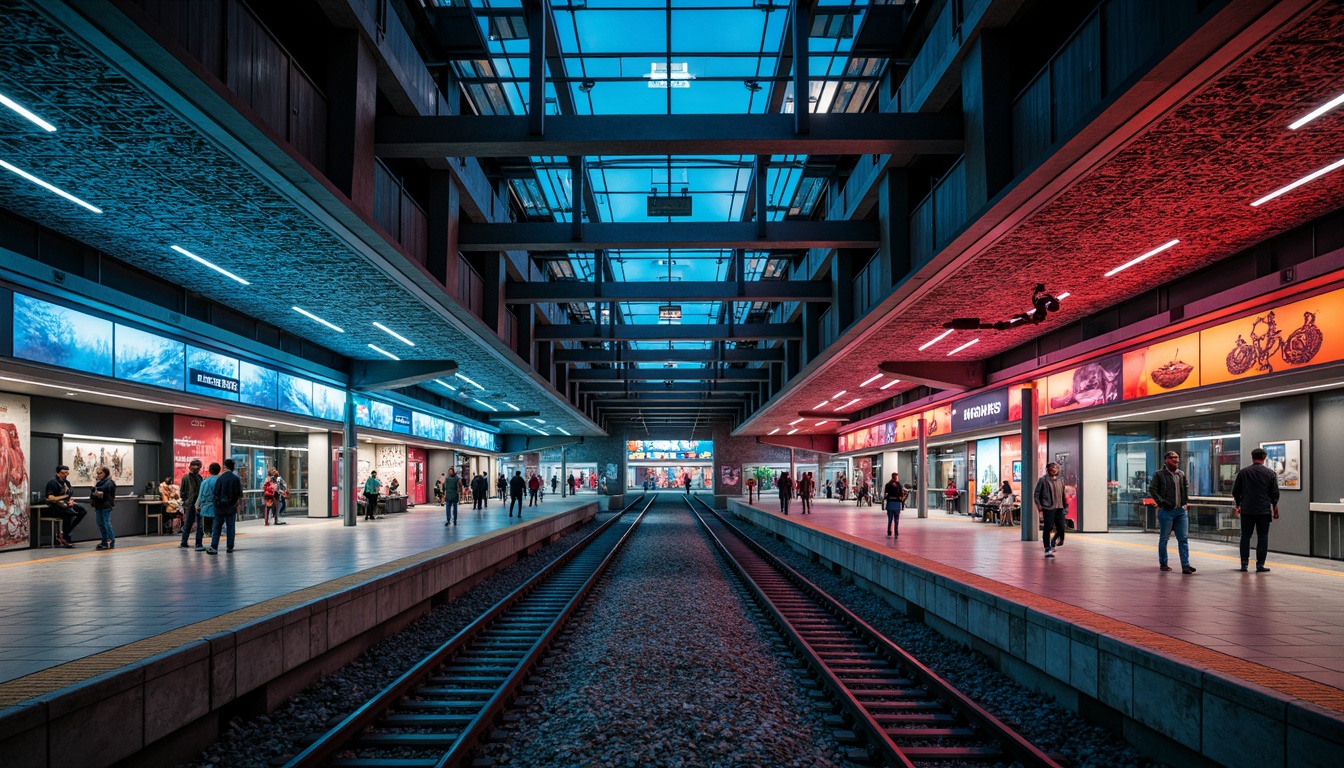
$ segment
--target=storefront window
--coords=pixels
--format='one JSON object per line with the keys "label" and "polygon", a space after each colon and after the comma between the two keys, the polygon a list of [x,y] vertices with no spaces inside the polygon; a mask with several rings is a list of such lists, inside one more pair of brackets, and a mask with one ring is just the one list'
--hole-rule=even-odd
{"label": "storefront window", "polygon": [[1110,458],[1108,469],[1108,525],[1111,529],[1124,528],[1144,529],[1148,527],[1144,500],[1146,496],[1150,473],[1159,467],[1157,439],[1157,422],[1111,422],[1108,432],[1108,451]]}
{"label": "storefront window", "polygon": [[[965,489],[966,473],[966,447],[964,443],[930,449],[929,458],[931,481],[927,491],[929,508],[941,508],[950,511],[966,511]],[[950,484],[957,493],[949,498],[947,491]]]}
{"label": "storefront window", "polygon": [[279,470],[290,490],[287,502],[287,513],[306,511],[308,487],[308,442],[306,433],[285,433],[234,424],[231,430],[230,455],[236,463],[236,469],[244,488],[244,509],[240,519],[260,518],[263,504],[262,490],[271,467]]}

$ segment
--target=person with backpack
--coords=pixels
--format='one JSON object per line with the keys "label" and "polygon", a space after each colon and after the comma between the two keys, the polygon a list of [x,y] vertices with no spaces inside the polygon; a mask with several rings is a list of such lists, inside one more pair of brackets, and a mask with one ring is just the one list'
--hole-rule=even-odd
{"label": "person with backpack", "polygon": [[456,525],[458,516],[458,508],[462,487],[455,468],[450,468],[443,483],[443,494],[445,501],[445,513],[446,519],[445,526]]}
{"label": "person with backpack", "polygon": [[[262,488],[263,498],[263,515],[264,525],[268,527],[271,523],[271,519],[276,510],[276,486],[273,478],[268,476]],[[278,525],[278,516],[276,520]]]}
{"label": "person with backpack", "polygon": [[899,525],[900,513],[903,508],[903,503],[907,497],[907,492],[903,485],[899,482],[898,473],[893,472],[889,483],[884,486],[884,503],[887,513],[887,536],[899,537]]}

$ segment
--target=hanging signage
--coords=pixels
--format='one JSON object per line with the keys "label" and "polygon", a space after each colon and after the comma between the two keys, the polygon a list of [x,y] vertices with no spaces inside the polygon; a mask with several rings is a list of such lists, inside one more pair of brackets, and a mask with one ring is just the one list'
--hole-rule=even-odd
{"label": "hanging signage", "polygon": [[1002,388],[955,401],[952,408],[952,431],[969,430],[1008,422],[1008,388]]}
{"label": "hanging signage", "polygon": [[393,406],[392,413],[392,431],[400,433],[409,434],[412,432],[412,412],[410,409],[398,406]]}

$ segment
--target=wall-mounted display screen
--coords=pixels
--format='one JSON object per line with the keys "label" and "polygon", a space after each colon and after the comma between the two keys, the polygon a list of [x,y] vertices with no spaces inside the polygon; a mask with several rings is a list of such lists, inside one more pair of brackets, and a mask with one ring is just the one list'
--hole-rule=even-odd
{"label": "wall-mounted display screen", "polygon": [[458,439],[454,441],[460,444],[492,452],[497,450],[494,434],[484,430],[460,425],[455,425],[460,432]]}
{"label": "wall-mounted display screen", "polygon": [[399,406],[393,406],[393,414],[392,431],[405,434],[410,434],[412,430],[412,410]]}
{"label": "wall-mounted display screen", "polygon": [[187,350],[187,373],[186,392],[236,401],[240,400],[240,364],[238,359],[188,345]]}
{"label": "wall-mounted display screen", "polygon": [[632,440],[627,442],[628,460],[703,460],[707,461],[713,458],[713,441],[663,440]]}
{"label": "wall-mounted display screen", "polygon": [[245,361],[240,361],[240,401],[244,403],[274,410],[277,408],[277,371]]}
{"label": "wall-mounted display screen", "polygon": [[108,376],[113,376],[113,322],[20,294],[14,293],[13,325],[14,357],[36,362],[45,363],[86,373]]}
{"label": "wall-mounted display screen", "polygon": [[343,421],[346,398],[344,390],[326,385],[319,382],[313,382],[313,415],[319,418],[334,421]]}
{"label": "wall-mounted display screen", "polygon": [[184,389],[185,353],[185,343],[120,324],[115,324],[115,378],[156,386],[179,390]]}
{"label": "wall-mounted display screen", "polygon": [[370,402],[370,428],[386,431],[392,431],[393,423],[393,406],[388,403],[374,400]]}
{"label": "wall-mounted display screen", "polygon": [[278,399],[279,409],[291,413],[302,415],[313,415],[313,381],[280,372],[278,379],[279,394]]}
{"label": "wall-mounted display screen", "polygon": [[357,427],[370,427],[372,418],[371,409],[371,401],[367,397],[356,395],[352,397],[355,405],[355,418]]}

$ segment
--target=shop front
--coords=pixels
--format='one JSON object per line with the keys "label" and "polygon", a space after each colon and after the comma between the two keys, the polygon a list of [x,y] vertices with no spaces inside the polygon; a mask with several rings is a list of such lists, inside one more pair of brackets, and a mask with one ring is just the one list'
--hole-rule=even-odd
{"label": "shop front", "polygon": [[684,489],[688,479],[692,491],[712,491],[714,487],[713,462],[713,442],[689,440],[627,440],[626,489],[663,490]]}

